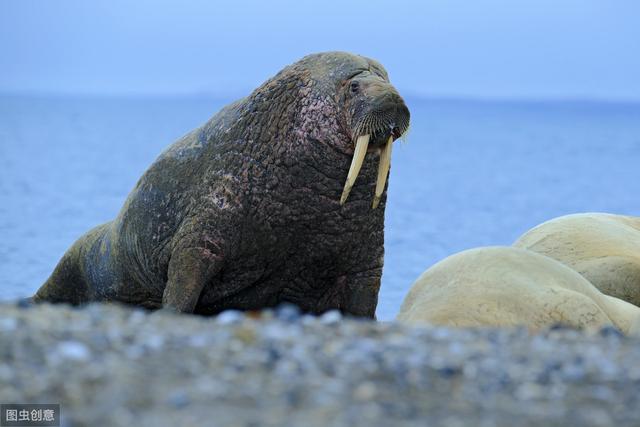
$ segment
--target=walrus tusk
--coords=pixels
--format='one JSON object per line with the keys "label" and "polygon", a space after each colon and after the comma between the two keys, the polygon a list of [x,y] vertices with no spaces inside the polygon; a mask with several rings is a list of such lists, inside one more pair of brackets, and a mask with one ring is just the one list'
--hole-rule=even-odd
{"label": "walrus tusk", "polygon": [[372,205],[372,209],[377,208],[384,190],[390,167],[393,141],[393,136],[390,136],[388,141],[386,145],[382,148],[380,156],[380,161],[378,171],[375,193]]}
{"label": "walrus tusk", "polygon": [[345,203],[358,175],[365,157],[369,143],[370,135],[364,135],[357,138],[356,146],[354,151],[354,155],[350,167],[340,202],[341,206]]}

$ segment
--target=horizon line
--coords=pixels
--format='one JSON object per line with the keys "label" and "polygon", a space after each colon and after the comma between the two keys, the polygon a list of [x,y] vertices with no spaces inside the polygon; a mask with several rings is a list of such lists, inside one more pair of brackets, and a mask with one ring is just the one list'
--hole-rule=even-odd
{"label": "horizon line", "polygon": [[[585,95],[550,96],[516,95],[483,95],[435,93],[424,93],[413,91],[403,91],[403,97],[407,99],[430,101],[453,102],[520,103],[556,103],[611,104],[640,105],[640,98],[626,97],[608,97]],[[0,98],[5,97],[79,99],[128,99],[132,100],[155,99],[201,99],[234,100],[248,96],[251,92],[242,94],[238,92],[213,92],[209,91],[193,92],[78,92],[52,91],[6,91],[0,90]]]}

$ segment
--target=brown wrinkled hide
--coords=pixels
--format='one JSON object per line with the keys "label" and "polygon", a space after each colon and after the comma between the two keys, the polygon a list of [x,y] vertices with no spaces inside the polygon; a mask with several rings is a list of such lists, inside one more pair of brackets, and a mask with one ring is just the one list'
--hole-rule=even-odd
{"label": "brown wrinkled hide", "polygon": [[379,155],[369,153],[347,203],[340,207],[339,199],[353,152],[353,101],[344,93],[353,74],[365,72],[369,79],[379,79],[378,87],[391,86],[380,64],[359,56],[336,52],[308,56],[281,71],[247,97],[227,106],[202,127],[191,132],[168,148],[141,178],[115,220],[91,231],[75,243],[37,294],[34,300],[79,303],[95,300],[118,301],[153,308],[164,307],[179,311],[213,314],[226,309],[254,310],[289,301],[314,314],[335,308],[349,314],[374,317],[382,269],[385,191],[379,209],[371,210]]}

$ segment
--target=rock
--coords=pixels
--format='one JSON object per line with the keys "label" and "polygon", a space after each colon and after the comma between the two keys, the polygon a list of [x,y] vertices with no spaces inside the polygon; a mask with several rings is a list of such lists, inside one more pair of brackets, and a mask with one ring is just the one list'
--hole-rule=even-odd
{"label": "rock", "polygon": [[287,322],[295,321],[299,319],[301,315],[301,311],[298,306],[291,304],[285,303],[279,305],[276,309],[276,317],[281,320]]}
{"label": "rock", "polygon": [[90,359],[91,353],[87,346],[80,342],[76,341],[64,341],[59,343],[56,350],[58,355],[63,358],[79,361],[84,361]]}
{"label": "rock", "polygon": [[338,322],[342,319],[342,317],[341,313],[337,310],[332,310],[326,312],[320,316],[320,319],[322,323],[326,324],[330,324]]}
{"label": "rock", "polygon": [[216,316],[216,322],[223,325],[228,324],[236,323],[243,319],[244,315],[241,311],[233,310],[227,310],[220,313]]}

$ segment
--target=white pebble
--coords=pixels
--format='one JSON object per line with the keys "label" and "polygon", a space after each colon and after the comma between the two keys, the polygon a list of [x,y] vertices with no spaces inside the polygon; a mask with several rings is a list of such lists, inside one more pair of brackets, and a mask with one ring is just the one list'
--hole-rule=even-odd
{"label": "white pebble", "polygon": [[222,324],[229,324],[239,322],[243,317],[243,312],[236,310],[227,310],[217,315],[216,322]]}
{"label": "white pebble", "polygon": [[342,314],[337,310],[330,310],[332,311],[325,312],[320,318],[321,322],[325,324],[337,323],[338,322],[342,319]]}
{"label": "white pebble", "polygon": [[148,348],[156,350],[160,348],[164,345],[164,338],[160,335],[149,335],[144,341],[144,343]]}
{"label": "white pebble", "polygon": [[81,361],[82,360],[87,360],[91,354],[89,349],[83,344],[77,341],[64,341],[59,344],[57,350],[58,350],[58,354],[64,358]]}
{"label": "white pebble", "polygon": [[367,381],[357,386],[354,391],[354,396],[357,400],[364,401],[370,400],[375,397],[377,392],[375,384],[370,381]]}
{"label": "white pebble", "polygon": [[207,337],[203,334],[197,334],[199,335],[190,336],[188,340],[189,346],[196,347],[205,347],[207,344]]}

